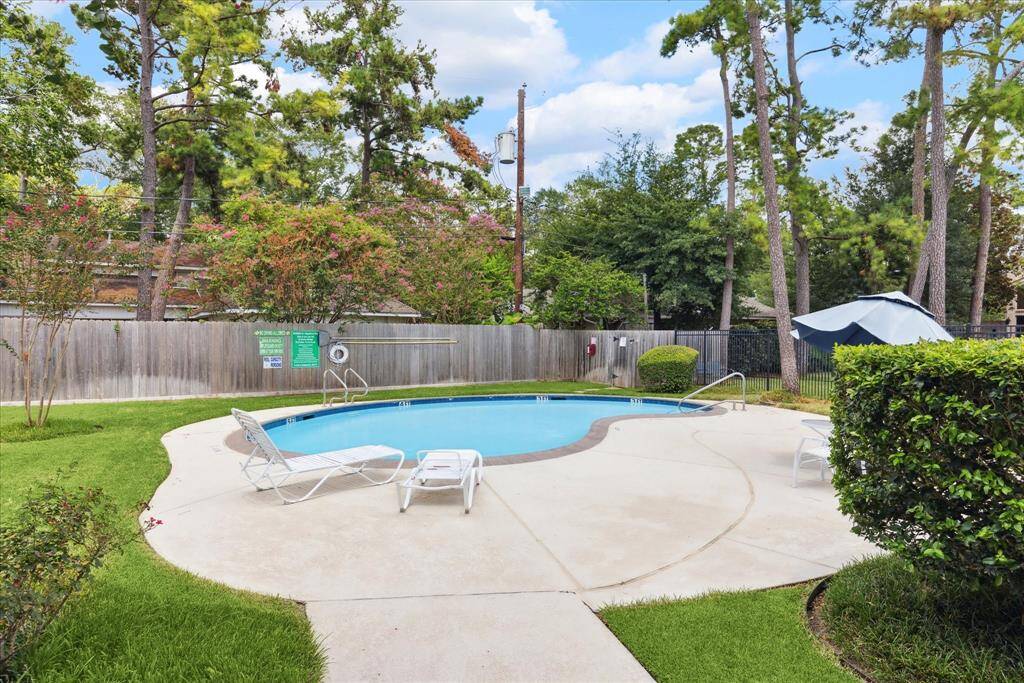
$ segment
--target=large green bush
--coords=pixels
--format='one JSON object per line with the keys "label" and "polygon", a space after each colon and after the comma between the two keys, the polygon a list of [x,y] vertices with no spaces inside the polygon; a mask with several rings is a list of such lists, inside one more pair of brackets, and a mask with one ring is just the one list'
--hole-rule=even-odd
{"label": "large green bush", "polygon": [[835,428],[831,449],[841,510],[852,518],[857,533],[901,555],[919,567],[960,575],[978,583],[999,585],[1009,581],[1015,590],[1024,590],[1024,344],[1019,340],[965,341],[897,346],[840,347],[836,352],[836,393],[832,411]]}
{"label": "large green bush", "polygon": [[692,386],[698,355],[696,350],[685,346],[667,345],[654,348],[641,355],[636,364],[641,385],[647,390],[679,393],[687,390]]}

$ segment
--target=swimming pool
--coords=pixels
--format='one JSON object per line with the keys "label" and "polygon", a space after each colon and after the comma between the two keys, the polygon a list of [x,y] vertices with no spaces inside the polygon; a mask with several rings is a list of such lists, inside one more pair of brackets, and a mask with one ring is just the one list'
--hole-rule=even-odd
{"label": "swimming pool", "polygon": [[384,444],[402,450],[411,458],[419,449],[461,448],[478,450],[485,458],[545,451],[567,446],[586,437],[596,421],[607,417],[678,414],[699,409],[699,405],[661,399],[585,396],[517,395],[413,400],[351,405],[268,422],[264,426],[275,443],[282,450],[303,453],[314,453],[369,444]]}

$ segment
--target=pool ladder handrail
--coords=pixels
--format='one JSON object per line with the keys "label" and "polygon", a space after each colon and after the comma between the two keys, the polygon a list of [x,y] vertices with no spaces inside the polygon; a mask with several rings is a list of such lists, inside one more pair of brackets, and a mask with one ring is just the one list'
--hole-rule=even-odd
{"label": "pool ladder handrail", "polygon": [[[340,398],[343,404],[347,404],[352,402],[356,399],[367,395],[369,390],[368,384],[362,376],[352,368],[348,367],[341,377],[332,369],[328,369],[323,373],[322,388],[322,406],[328,406],[332,405]],[[332,376],[341,387],[343,392],[341,396],[333,395],[328,400],[328,377]],[[353,393],[353,390],[348,381],[350,376],[355,378],[362,386],[362,393],[358,394]]]}
{"label": "pool ladder handrail", "polygon": [[333,376],[336,381],[340,384],[343,389],[342,403],[348,403],[349,388],[346,382],[332,369],[328,369],[323,372],[322,387],[322,405],[327,406],[332,405],[338,398],[338,396],[333,396],[328,400],[327,394],[328,390],[328,377]]}
{"label": "pool ladder handrail", "polygon": [[[362,386],[362,394],[354,394],[349,397],[348,398],[347,402],[351,402],[358,398],[365,397],[369,391],[369,386],[365,379],[357,372],[353,368],[348,367],[343,374],[345,380],[349,379],[350,373]],[[345,386],[348,386],[347,381]]]}
{"label": "pool ladder handrail", "polygon": [[733,372],[716,381],[701,387],[679,400],[678,407],[681,411],[685,402],[704,391],[737,376],[741,378],[741,389],[742,397],[740,402],[735,399],[725,399],[701,406],[695,409],[696,411],[708,409],[724,403],[732,403],[734,411],[738,402],[742,403],[742,410],[745,411],[747,403],[746,398],[746,379],[744,374],[740,372]]}

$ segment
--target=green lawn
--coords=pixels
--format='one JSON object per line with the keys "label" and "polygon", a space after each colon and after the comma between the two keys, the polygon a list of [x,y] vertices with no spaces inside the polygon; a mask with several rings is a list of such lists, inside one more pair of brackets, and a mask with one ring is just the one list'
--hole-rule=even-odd
{"label": "green lawn", "polygon": [[[99,571],[89,591],[68,607],[25,663],[30,678],[41,681],[213,680],[308,681],[319,678],[324,661],[299,604],[236,591],[195,577],[164,562],[142,542],[113,558]],[[34,485],[47,479],[57,470],[70,468],[66,482],[102,487],[125,512],[124,525],[135,525],[134,505],[148,498],[170,470],[160,436],[181,425],[228,414],[230,406],[251,410],[319,402],[319,395],[68,405],[54,406],[47,440],[33,440],[16,424],[24,418],[20,407],[0,407],[0,525]],[[568,392],[599,387],[581,383],[541,382],[372,392],[369,399],[491,393],[538,392]]]}
{"label": "green lawn", "polygon": [[838,665],[813,638],[804,623],[804,603],[810,586],[795,586],[761,591],[717,593],[682,601],[661,601],[606,608],[600,612],[601,618],[657,681],[790,683],[851,683],[857,680]]}
{"label": "green lawn", "polygon": [[[299,604],[237,591],[192,576],[165,563],[142,542],[108,560],[85,595],[72,603],[24,663],[32,679],[43,681],[193,679],[315,681],[323,670],[324,660]],[[148,498],[170,470],[160,436],[181,425],[227,414],[231,406],[249,410],[319,403],[319,394],[294,396],[66,405],[53,407],[51,422],[44,434],[19,427],[23,413],[19,407],[0,407],[0,525],[31,488],[59,469],[68,469],[67,483],[102,487],[125,512],[124,525],[135,525],[135,504]],[[602,616],[657,677],[679,680],[679,671],[695,672],[722,680],[770,680],[824,674],[807,680],[849,680],[812,646],[798,617],[801,589],[782,589],[770,592],[713,596],[694,601],[610,610]],[[372,391],[366,400],[523,392],[640,395],[642,391],[571,382],[517,383]],[[735,396],[739,387],[723,386],[707,393],[708,399]],[[812,402],[792,407],[827,413],[828,403]]]}
{"label": "green lawn", "polygon": [[872,559],[846,567],[833,576],[823,598],[822,615],[831,639],[841,651],[856,661],[877,681],[895,683],[909,680],[930,683],[972,683],[979,680],[988,683],[1024,682],[1024,598],[1004,594],[992,589],[977,591],[964,581],[949,577],[942,581],[932,580],[897,558],[889,556]]}

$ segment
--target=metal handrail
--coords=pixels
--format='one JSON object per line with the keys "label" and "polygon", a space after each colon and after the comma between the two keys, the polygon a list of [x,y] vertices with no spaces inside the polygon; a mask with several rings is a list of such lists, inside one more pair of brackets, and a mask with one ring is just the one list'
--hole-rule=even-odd
{"label": "metal handrail", "polygon": [[[704,391],[725,381],[737,376],[741,378],[742,406],[742,410],[746,411],[746,379],[744,374],[739,372],[733,372],[715,381],[697,389],[681,399],[678,404],[678,408],[682,411],[683,403]],[[695,410],[702,410],[711,408],[724,403],[732,403],[734,410],[737,402],[735,399],[725,399],[707,405],[703,405]]]}
{"label": "metal handrail", "polygon": [[[364,397],[368,394],[369,390],[368,384],[362,376],[352,368],[348,366],[342,376],[347,379],[350,373],[363,385],[363,392],[357,396],[359,397]],[[351,397],[346,396],[346,403],[355,400],[356,396],[352,395]]]}
{"label": "metal handrail", "polygon": [[337,398],[337,396],[332,396],[329,402],[327,398],[327,383],[328,375],[333,376],[338,383],[340,383],[344,390],[344,393],[342,398],[344,403],[348,403],[349,388],[346,382],[331,369],[327,369],[323,374],[322,389],[322,405],[327,406],[332,405]]}

